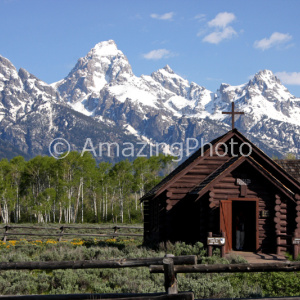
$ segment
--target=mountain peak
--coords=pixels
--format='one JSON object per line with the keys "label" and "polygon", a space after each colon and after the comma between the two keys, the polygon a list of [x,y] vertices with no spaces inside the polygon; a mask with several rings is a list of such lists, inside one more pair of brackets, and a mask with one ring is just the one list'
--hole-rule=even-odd
{"label": "mountain peak", "polygon": [[270,70],[264,69],[266,70],[261,70],[257,73],[255,74],[254,78],[256,81],[273,82],[281,83],[279,79],[275,76],[271,70]]}
{"label": "mountain peak", "polygon": [[171,68],[169,65],[167,65],[162,69],[164,70],[171,74],[174,74],[175,73]]}
{"label": "mountain peak", "polygon": [[[5,66],[5,67],[13,70],[16,71],[16,69],[14,65],[6,58],[0,55],[0,65]],[[1,69],[0,72],[1,74]]]}
{"label": "mountain peak", "polygon": [[122,51],[118,50],[116,43],[112,40],[107,40],[109,41],[104,41],[97,44],[92,48],[88,54],[88,56],[95,56],[99,57],[108,56],[115,56],[119,54],[123,54]]}
{"label": "mountain peak", "polygon": [[283,86],[278,78],[274,75],[272,71],[268,70],[262,70],[260,71],[254,75],[253,79],[250,80],[248,84],[248,85],[253,86],[257,86],[260,91],[264,91],[268,89],[271,90],[275,88],[276,86],[276,89],[282,89],[286,90],[285,86],[284,88]]}

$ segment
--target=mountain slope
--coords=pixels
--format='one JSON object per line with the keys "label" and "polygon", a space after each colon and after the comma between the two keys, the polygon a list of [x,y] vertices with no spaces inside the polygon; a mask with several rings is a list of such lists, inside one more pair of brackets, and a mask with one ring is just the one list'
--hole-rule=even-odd
{"label": "mountain slope", "polygon": [[293,96],[270,70],[260,71],[248,82],[238,86],[233,86],[223,83],[215,93],[193,82],[189,82],[174,72],[168,65],[154,72],[150,75],[135,76],[128,60],[113,40],[98,43],[86,56],[79,59],[75,66],[65,78],[55,83],[48,85],[23,69],[17,70],[7,59],[0,56],[0,140],[8,141],[16,148],[31,156],[39,154],[49,154],[48,145],[54,138],[62,137],[70,142],[72,150],[81,151],[88,137],[97,148],[99,142],[121,143],[130,142],[134,143],[145,142],[156,147],[156,143],[161,143],[158,148],[172,154],[172,147],[178,150],[181,146],[186,152],[189,138],[197,139],[198,145],[207,142],[231,129],[231,120],[227,115],[223,115],[221,111],[230,111],[232,100],[236,105],[236,109],[244,111],[246,115],[237,117],[236,127],[268,154],[280,156],[288,152],[297,152],[300,147],[299,135],[300,129],[300,99]]}
{"label": "mountain slope", "polygon": [[[113,124],[121,126],[126,130],[145,140],[150,140],[154,142],[166,142],[169,146],[176,142],[185,142],[187,138],[205,138],[206,142],[217,136],[230,128],[223,123],[230,125],[231,120],[221,112],[230,110],[230,102],[234,101],[238,110],[244,110],[245,116],[238,118],[236,125],[248,138],[260,140],[267,153],[279,155],[299,148],[298,134],[300,122],[299,99],[290,94],[271,71],[266,70],[258,72],[249,82],[238,86],[231,86],[227,84],[221,84],[220,88],[214,93],[195,83],[190,83],[178,75],[168,66],[149,75],[135,76],[125,55],[118,49],[113,40],[97,44],[85,57],[80,59],[74,68],[67,77],[56,85],[63,98],[73,109],[77,109],[99,121],[104,118]],[[64,94],[64,90],[73,91],[75,86],[77,94],[82,96],[70,100],[69,93]],[[97,85],[97,92],[92,84],[102,77],[101,85]],[[116,70],[113,76],[108,75],[110,70]],[[285,136],[286,129],[291,133]],[[274,124],[280,126],[275,130]],[[295,136],[290,132],[296,132]],[[81,77],[79,82],[78,73]]]}
{"label": "mountain slope", "polygon": [[18,149],[30,157],[40,154],[49,155],[49,145],[53,139],[58,137],[64,138],[70,143],[71,149],[81,151],[84,147],[86,138],[89,137],[96,146],[100,142],[111,142],[112,140],[120,143],[126,139],[136,144],[137,140],[135,136],[126,134],[116,126],[112,127],[103,122],[100,123],[82,114],[75,111],[63,102],[58,92],[51,86],[43,82],[25,70],[21,68],[18,73],[15,68],[7,59],[0,57],[0,84],[1,90],[0,99],[1,107],[0,138],[2,142],[0,145],[0,151],[3,157],[10,157],[9,150],[11,146]]}

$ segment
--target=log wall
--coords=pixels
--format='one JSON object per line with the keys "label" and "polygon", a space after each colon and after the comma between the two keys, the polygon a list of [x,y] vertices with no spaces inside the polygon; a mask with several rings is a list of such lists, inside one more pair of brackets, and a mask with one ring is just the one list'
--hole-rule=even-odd
{"label": "log wall", "polygon": [[[220,200],[251,198],[258,199],[258,240],[259,250],[265,252],[276,253],[278,249],[277,244],[277,235],[292,235],[296,232],[300,237],[300,215],[300,195],[296,203],[289,199],[266,178],[260,172],[256,170],[247,162],[243,163],[233,171],[225,176],[219,175],[212,186],[209,191],[199,199],[188,193],[193,189],[228,160],[229,156],[225,155],[222,157],[215,155],[199,159],[199,163],[187,167],[186,172],[179,178],[170,182],[164,193],[158,196],[156,200],[145,201],[145,234],[147,230],[149,236],[155,237],[156,241],[178,241],[193,242],[200,241],[206,244],[207,233],[211,231],[215,234],[220,234]],[[286,251],[287,239],[281,238],[279,243],[282,247],[282,251]],[[237,181],[238,177],[240,179],[249,179],[250,183],[246,185],[240,185]]]}
{"label": "log wall", "polygon": [[[280,195],[276,189],[264,177],[254,170],[246,172],[240,167],[217,183],[213,187],[210,192],[210,208],[219,208],[221,200],[226,200],[234,198],[244,199],[245,198],[258,198],[259,214],[258,214],[259,246],[259,250],[266,252],[276,253],[276,234],[286,235],[288,234],[292,234],[296,226],[288,226],[289,215],[293,210],[292,208],[294,204],[291,200],[287,201],[284,195]],[[239,185],[237,182],[237,178],[246,178],[251,180],[251,183],[247,185]],[[281,239],[280,242],[282,246],[286,245],[286,239]],[[263,216],[263,211],[265,211],[269,216]],[[282,247],[282,251],[286,251],[286,247]],[[218,222],[217,217],[215,222]]]}

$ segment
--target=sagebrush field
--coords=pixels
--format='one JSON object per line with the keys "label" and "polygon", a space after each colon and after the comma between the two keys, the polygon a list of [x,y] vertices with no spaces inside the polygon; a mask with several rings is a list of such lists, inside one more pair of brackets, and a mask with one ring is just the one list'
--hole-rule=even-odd
{"label": "sagebrush field", "polygon": [[[0,282],[0,294],[4,295],[13,294],[53,294],[76,293],[133,293],[164,292],[164,280],[162,274],[150,274],[148,268],[125,268],[123,269],[102,269],[42,271],[38,270],[30,271],[1,271]],[[55,240],[13,240],[0,243],[0,262],[35,261],[99,260],[123,258],[162,257],[167,253],[171,253],[175,255],[186,255],[193,254],[198,255],[198,263],[237,263],[244,262],[243,258],[236,256],[230,256],[226,259],[220,259],[217,252],[212,258],[205,257],[206,251],[200,242],[193,246],[182,243],[163,245],[154,250],[141,246],[141,241],[132,239],[116,238],[101,240],[93,239],[85,240],[77,239],[59,242]],[[299,273],[255,273],[253,274],[178,274],[179,291],[193,291],[196,298],[228,298],[274,296],[291,296],[300,294],[300,278]]]}

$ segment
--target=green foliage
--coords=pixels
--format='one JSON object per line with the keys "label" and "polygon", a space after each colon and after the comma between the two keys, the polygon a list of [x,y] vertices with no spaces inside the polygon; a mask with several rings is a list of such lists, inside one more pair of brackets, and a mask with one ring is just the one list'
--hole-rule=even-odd
{"label": "green foliage", "polygon": [[287,153],[284,158],[284,159],[291,160],[295,160],[296,159],[296,155],[293,153]]}
{"label": "green foliage", "polygon": [[126,160],[118,162],[114,166],[107,162],[102,162],[98,165],[89,151],[82,154],[74,151],[69,153],[65,158],[59,160],[46,156],[38,156],[26,162],[23,157],[16,157],[9,161],[3,158],[0,162],[0,196],[2,200],[0,204],[2,223],[19,222],[35,222],[40,223],[57,222],[61,223],[96,222],[128,222],[133,223],[142,221],[142,206],[139,202],[139,198],[149,189],[159,182],[166,173],[170,172],[172,167],[172,157],[162,155],[150,157],[139,157],[132,162]]}
{"label": "green foliage", "polygon": [[251,273],[253,274],[245,273],[239,273],[231,275],[227,275],[226,277],[234,288],[238,288],[243,281],[244,285],[256,287],[256,288],[261,290],[261,295],[264,297],[278,297],[295,296],[299,296],[300,292],[299,283],[300,285],[300,277],[298,272],[284,273],[286,272],[272,272],[268,273]]}
{"label": "green foliage", "polygon": [[[155,276],[155,280],[151,280],[148,268],[136,269],[120,269],[116,273],[114,269],[84,270],[57,270],[45,272],[43,271],[6,271],[2,272],[0,280],[0,294],[40,294],[91,293],[113,293],[118,292],[122,293],[137,292],[137,293],[163,291],[163,285],[161,284],[162,276]],[[163,257],[163,253],[150,250],[140,246],[138,247],[133,244],[127,244],[126,240],[115,241],[112,239],[110,247],[108,242],[95,241],[87,246],[79,246],[75,247],[68,243],[59,243],[46,245],[46,247],[34,247],[25,241],[17,246],[9,249],[5,248],[1,250],[1,261],[47,261],[56,260],[60,261],[69,260],[91,260],[118,259],[130,257]]]}
{"label": "green foliage", "polygon": [[[126,268],[116,270],[112,269],[61,270],[45,271],[36,270],[32,271],[2,271],[0,279],[0,295],[49,294],[84,293],[151,293],[164,291],[163,283],[164,279],[163,274],[150,274],[148,268]],[[300,275],[296,272],[288,273],[251,273],[221,274],[200,274],[196,273],[184,274],[178,274],[177,278],[180,291],[194,291],[196,299],[203,298],[246,298],[269,297],[280,297],[295,296],[300,294]],[[35,247],[24,241],[13,248],[5,248],[1,249],[0,261],[12,261],[87,260],[95,260],[150,257],[164,257],[166,248],[156,251],[120,240],[115,242],[112,238],[111,243],[92,240],[88,245],[73,246],[69,243],[62,243],[50,244],[43,247]],[[167,244],[168,252],[178,255],[193,254],[202,255],[204,250],[202,244],[190,245],[183,243]],[[244,260],[236,255],[232,255],[223,260],[218,256],[202,259],[202,263],[240,263]]]}
{"label": "green foliage", "polygon": [[165,243],[161,243],[159,246],[159,250],[168,253],[172,254],[176,256],[185,255],[197,255],[199,259],[203,258],[206,254],[206,249],[204,249],[204,245],[200,242],[198,242],[193,245],[187,244],[184,242],[177,242],[173,244],[169,242]]}

